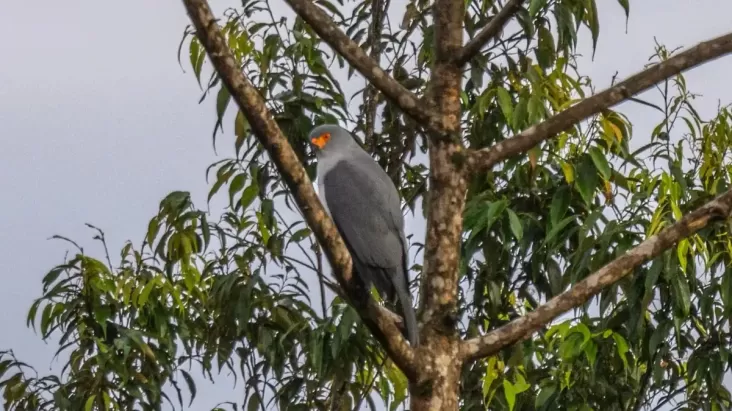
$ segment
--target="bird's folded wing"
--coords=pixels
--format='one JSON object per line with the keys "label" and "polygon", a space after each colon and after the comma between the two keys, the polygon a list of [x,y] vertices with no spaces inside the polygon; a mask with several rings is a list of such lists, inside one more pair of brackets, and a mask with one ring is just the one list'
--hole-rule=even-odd
{"label": "bird's folded wing", "polygon": [[396,268],[403,264],[403,246],[399,231],[395,226],[390,208],[393,194],[385,188],[379,178],[363,168],[348,161],[340,161],[324,177],[323,188],[328,209],[342,236],[351,250],[352,256],[367,265],[384,268]]}

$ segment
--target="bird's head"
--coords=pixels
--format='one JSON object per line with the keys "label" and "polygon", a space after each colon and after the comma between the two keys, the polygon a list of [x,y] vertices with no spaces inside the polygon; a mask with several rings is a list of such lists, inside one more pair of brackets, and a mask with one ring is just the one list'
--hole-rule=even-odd
{"label": "bird's head", "polygon": [[337,125],[331,124],[326,124],[315,127],[309,134],[308,139],[313,146],[318,157],[331,153],[335,153],[354,148],[359,148],[358,144],[354,139],[350,132]]}

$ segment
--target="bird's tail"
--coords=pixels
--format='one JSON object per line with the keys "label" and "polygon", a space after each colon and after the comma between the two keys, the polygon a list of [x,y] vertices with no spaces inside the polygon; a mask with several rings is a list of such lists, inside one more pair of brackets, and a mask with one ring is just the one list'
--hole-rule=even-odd
{"label": "bird's tail", "polygon": [[407,278],[401,270],[397,268],[387,269],[382,268],[374,270],[369,267],[365,266],[354,260],[354,266],[357,272],[361,277],[369,289],[372,283],[385,300],[394,307],[400,309],[404,320],[405,336],[413,347],[417,346],[419,342],[419,333],[416,316],[407,282]]}
{"label": "bird's tail", "polygon": [[412,347],[416,347],[419,343],[419,334],[415,310],[413,308],[411,299],[407,292],[405,296],[400,295],[399,298],[403,316],[405,323],[406,335]]}
{"label": "bird's tail", "polygon": [[406,332],[406,336],[413,348],[419,344],[419,333],[415,311],[412,302],[411,294],[409,290],[403,275],[397,273],[397,278],[392,278],[392,279],[402,313]]}

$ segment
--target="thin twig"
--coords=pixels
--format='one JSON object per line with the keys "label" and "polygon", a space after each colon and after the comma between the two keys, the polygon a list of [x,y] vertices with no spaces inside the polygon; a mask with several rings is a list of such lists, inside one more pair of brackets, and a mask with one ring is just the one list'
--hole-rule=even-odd
{"label": "thin twig", "polygon": [[321,297],[321,305],[323,318],[326,318],[327,312],[327,307],[325,291],[325,280],[323,270],[323,265],[322,261],[323,259],[323,255],[319,245],[315,241],[313,245],[316,251],[317,266],[317,274],[318,278]]}
{"label": "thin twig", "polygon": [[443,129],[439,116],[429,111],[425,105],[420,103],[419,98],[386,73],[381,67],[364,52],[362,48],[346,35],[322,9],[309,0],[285,0],[304,21],[308,23],[315,32],[339,54],[344,58],[372,84],[401,109],[426,127],[439,132]]}
{"label": "thin twig", "polygon": [[[372,0],[372,21],[369,28],[369,35],[370,57],[376,65],[380,65],[381,55],[381,39],[384,17],[387,14],[389,6],[389,0]],[[372,155],[376,146],[375,135],[375,124],[377,105],[378,90],[372,83],[368,82],[364,95],[365,121],[365,142]]]}
{"label": "thin twig", "polygon": [[461,49],[454,59],[454,63],[461,66],[469,61],[480,52],[481,48],[500,33],[508,22],[519,10],[524,0],[510,0],[488,23],[482,30]]}

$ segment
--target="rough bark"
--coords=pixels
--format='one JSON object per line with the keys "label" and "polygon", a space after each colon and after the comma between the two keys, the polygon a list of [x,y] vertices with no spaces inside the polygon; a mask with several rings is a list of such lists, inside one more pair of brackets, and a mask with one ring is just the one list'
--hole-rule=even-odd
{"label": "rough bark", "polygon": [[522,4],[525,0],[510,0],[489,22],[486,26],[457,53],[454,58],[454,63],[461,66],[469,61],[480,52],[481,48],[485,45],[492,39],[497,37],[511,18],[519,11]]}
{"label": "rough bark", "polygon": [[558,295],[528,314],[482,336],[465,341],[461,347],[460,356],[463,360],[468,361],[494,354],[499,350],[524,338],[566,311],[579,306],[606,287],[618,281],[630,273],[636,268],[658,256],[679,241],[699,231],[717,219],[730,217],[732,213],[732,190],[730,190],[688,214],[679,221],[647,239],[621,256],[609,263],[568,290]]}
{"label": "rough bark", "polygon": [[568,129],[585,119],[625,100],[645,90],[666,79],[692,68],[715,59],[732,52],[732,33],[724,35],[701,43],[663,62],[656,64],[645,70],[630,77],[618,84],[588,98],[567,109],[539,124],[528,128],[520,133],[488,148],[469,152],[468,163],[473,172],[478,172],[490,169],[496,164],[510,157],[527,151],[543,141],[553,137],[559,133]]}
{"label": "rough bark", "polygon": [[430,184],[425,249],[425,257],[420,309],[420,322],[424,324],[419,351],[421,373],[418,380],[411,385],[411,409],[415,411],[436,410],[458,410],[459,379],[462,363],[458,360],[459,340],[455,318],[457,301],[458,273],[462,227],[462,214],[467,186],[461,163],[454,160],[464,152],[460,136],[461,116],[460,96],[462,79],[461,67],[453,62],[452,57],[462,48],[463,34],[462,20],[465,12],[463,0],[437,0],[434,6],[433,17],[435,24],[435,61],[429,85],[428,104],[440,117],[441,128],[429,133]]}
{"label": "rough bark", "polygon": [[[345,290],[364,321],[384,347],[390,357],[408,377],[415,378],[414,352],[391,317],[364,292],[359,293],[359,285],[352,275],[352,263],[350,255],[334,224],[324,209],[303,166],[267,108],[264,101],[256,89],[238,65],[208,5],[206,0],[182,0],[196,29],[196,35],[206,50],[213,65],[235,101],[249,122],[254,134],[267,151],[283,178],[309,226],[322,246],[325,253],[332,266],[334,276]],[[363,294],[366,298],[358,298]]]}

